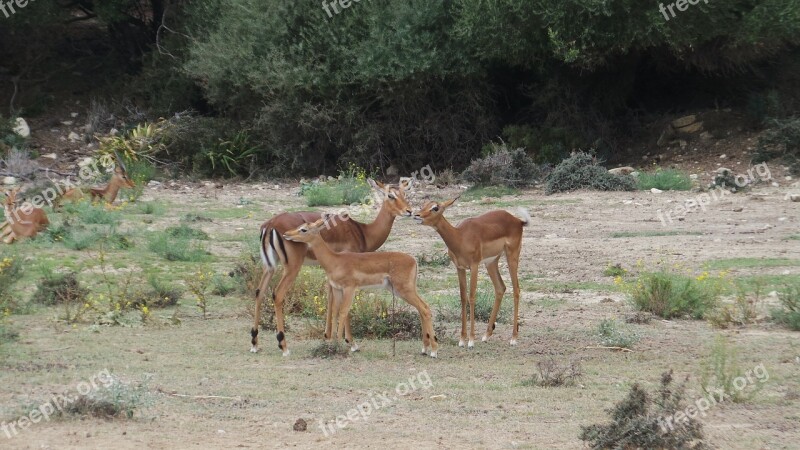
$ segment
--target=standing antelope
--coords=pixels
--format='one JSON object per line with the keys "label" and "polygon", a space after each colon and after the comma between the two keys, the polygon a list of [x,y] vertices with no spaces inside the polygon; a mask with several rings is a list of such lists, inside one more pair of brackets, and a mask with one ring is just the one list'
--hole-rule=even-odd
{"label": "standing antelope", "polygon": [[[99,187],[89,188],[88,193],[91,197],[92,201],[102,199],[107,203],[111,204],[115,201],[119,191],[123,187],[134,189],[135,185],[128,175],[125,167],[120,158],[118,156],[116,167],[115,165],[114,173],[106,186],[101,188]],[[77,201],[83,199],[87,194],[82,188],[73,188],[66,191],[58,200],[58,204],[64,200]]]}
{"label": "standing antelope", "polygon": [[43,209],[32,207],[18,207],[16,197],[20,189],[19,188],[6,192],[5,209],[7,220],[0,225],[0,238],[5,244],[9,244],[20,238],[31,238],[35,236],[49,225],[49,221]]}
{"label": "standing antelope", "polygon": [[437,357],[438,343],[433,330],[431,311],[427,303],[418,296],[417,289],[417,263],[415,258],[407,254],[398,252],[363,253],[347,252],[334,252],[326,243],[320,233],[328,226],[325,219],[320,219],[311,224],[306,223],[294,230],[288,231],[282,235],[288,241],[307,244],[325,271],[328,279],[328,285],[332,288],[335,307],[339,317],[334,317],[337,335],[336,339],[341,339],[344,331],[346,342],[352,345],[351,351],[357,348],[352,339],[350,328],[345,325],[356,289],[374,287],[380,287],[391,291],[417,309],[421,319],[423,344],[422,353],[426,354],[429,348],[431,357]]}
{"label": "standing antelope", "polygon": [[[494,332],[496,319],[506,287],[501,277],[498,264],[501,256],[505,253],[513,286],[514,308],[513,327],[511,345],[516,345],[518,334],[519,284],[518,277],[518,267],[521,249],[523,229],[531,220],[528,212],[520,207],[522,220],[503,210],[491,211],[477,217],[465,219],[454,228],[443,216],[444,211],[455,202],[456,198],[443,202],[427,202],[414,217],[420,223],[434,228],[443,239],[448,249],[448,253],[458,272],[462,314],[462,328],[459,344],[462,348],[467,337],[466,328],[467,300],[470,306],[470,330],[468,348],[474,347],[475,331],[475,307],[479,264],[484,264],[494,287],[495,299],[486,333],[481,340],[486,341]],[[466,288],[466,270],[470,270],[470,288],[468,298]]]}
{"label": "standing antelope", "polygon": [[[271,279],[279,263],[285,266],[277,287],[273,291],[277,329],[277,341],[285,357],[289,352],[284,332],[285,328],[283,310],[284,298],[304,264],[316,264],[315,253],[304,243],[288,241],[282,237],[284,233],[306,223],[314,222],[322,218],[322,214],[315,212],[293,212],[280,214],[265,222],[261,227],[261,245],[260,250],[264,266],[264,272],[256,292],[255,319],[251,334],[251,352],[258,352],[258,329],[260,321],[261,303]],[[340,221],[322,231],[321,235],[333,251],[368,252],[377,250],[387,239],[396,217],[401,216],[411,216],[411,209],[405,198],[406,183],[396,187],[379,183],[369,179],[370,186],[383,196],[383,202],[375,220],[369,224],[364,224],[351,219]],[[328,287],[328,302],[325,337],[329,340],[332,336],[332,310],[331,291]],[[349,318],[344,325],[349,329]]]}

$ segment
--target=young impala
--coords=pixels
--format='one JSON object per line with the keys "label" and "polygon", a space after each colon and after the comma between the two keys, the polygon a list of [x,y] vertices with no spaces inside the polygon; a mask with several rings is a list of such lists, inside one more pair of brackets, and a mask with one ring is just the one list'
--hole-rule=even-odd
{"label": "young impala", "polygon": [[[481,340],[486,341],[493,334],[496,319],[506,287],[501,277],[498,264],[501,256],[505,253],[513,286],[514,310],[511,345],[516,345],[518,334],[519,284],[518,277],[518,268],[521,249],[523,229],[531,220],[527,210],[520,209],[522,220],[503,210],[490,211],[480,216],[463,220],[460,224],[454,227],[443,216],[444,211],[455,202],[457,198],[442,202],[427,202],[414,217],[420,223],[434,228],[443,239],[448,249],[448,253],[458,272],[460,294],[462,309],[462,328],[459,346],[463,346],[467,337],[466,328],[467,301],[470,307],[470,330],[468,348],[474,347],[475,331],[475,305],[479,264],[485,265],[494,287],[495,299],[486,333]],[[466,270],[470,271],[469,292],[467,296]]]}
{"label": "young impala", "polygon": [[[294,212],[279,214],[261,225],[261,254],[264,265],[264,272],[256,292],[255,319],[251,334],[251,352],[257,352],[261,305],[270,281],[279,263],[285,267],[277,286],[272,293],[275,307],[278,345],[285,356],[289,354],[288,346],[284,332],[285,328],[283,310],[284,298],[304,264],[316,264],[315,253],[304,243],[288,241],[282,237],[284,233],[306,223],[314,222],[322,218],[322,214],[315,212]],[[368,179],[372,188],[384,198],[376,219],[371,224],[364,224],[351,219],[332,222],[321,234],[333,251],[368,252],[377,250],[387,239],[396,217],[401,216],[411,216],[411,210],[405,198],[406,183],[397,187],[382,184]],[[332,322],[333,310],[331,302],[331,291],[328,286],[328,302],[325,337],[329,340],[332,336]],[[349,329],[349,318],[344,325]]]}
{"label": "young impala", "polygon": [[77,201],[85,198],[87,194],[90,196],[92,201],[101,200],[111,204],[115,201],[119,191],[122,187],[129,188],[134,188],[135,184],[129,177],[126,169],[120,158],[117,157],[113,175],[106,186],[101,188],[99,187],[89,188],[87,193],[86,189],[78,188],[73,188],[66,191],[57,201],[57,205],[60,205],[64,200]]}
{"label": "young impala", "polygon": [[16,198],[20,189],[18,188],[6,193],[5,210],[7,220],[0,225],[0,238],[4,244],[9,244],[21,238],[32,238],[49,225],[49,221],[44,211],[40,208],[36,208],[29,205],[20,205]]}
{"label": "young impala", "polygon": [[431,311],[427,303],[418,296],[416,283],[418,271],[416,259],[408,254],[397,252],[364,253],[342,252],[338,253],[331,250],[320,234],[328,226],[323,218],[311,224],[306,223],[296,229],[284,233],[283,237],[289,241],[308,244],[326,273],[329,285],[332,289],[335,305],[334,310],[338,311],[338,317],[334,316],[334,323],[337,334],[335,339],[341,339],[344,330],[346,342],[354,346],[349,327],[343,326],[348,315],[355,292],[358,288],[380,287],[391,291],[417,309],[421,317],[423,345],[422,351],[424,355],[430,348],[430,357],[437,357],[438,344],[433,329]]}

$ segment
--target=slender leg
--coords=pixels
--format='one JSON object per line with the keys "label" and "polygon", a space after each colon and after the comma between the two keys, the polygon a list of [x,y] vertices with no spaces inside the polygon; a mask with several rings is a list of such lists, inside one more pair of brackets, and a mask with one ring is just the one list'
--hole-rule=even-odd
{"label": "slender leg", "polygon": [[265,267],[260,281],[256,291],[254,318],[254,324],[251,330],[251,342],[252,346],[250,351],[255,354],[258,350],[258,336],[260,324],[261,307],[263,299],[265,295],[270,281],[274,273],[274,270],[267,267]]}
{"label": "slender leg", "polygon": [[[347,286],[342,289],[342,295],[341,302],[338,309],[337,338],[337,340],[343,337],[345,330],[345,322],[351,306],[355,292],[355,287]],[[350,344],[349,338],[347,343]]]}
{"label": "slender leg", "polygon": [[287,356],[290,354],[285,336],[285,322],[283,310],[284,299],[289,289],[294,282],[303,264],[295,265],[284,265],[284,271],[278,284],[273,294],[277,329],[277,338],[279,347],[283,352],[283,356]]}
{"label": "slender leg", "polygon": [[518,325],[519,315],[520,288],[518,276],[518,269],[521,246],[521,241],[514,252],[507,252],[507,257],[511,279],[512,281],[514,304],[512,338],[509,345],[516,345],[517,343],[519,323]]}
{"label": "slender leg", "polygon": [[404,299],[408,303],[417,309],[420,315],[423,331],[423,353],[426,353],[426,349],[430,346],[430,357],[437,357],[438,343],[433,326],[431,310],[428,304],[420,298],[417,292],[416,285],[412,285],[407,287],[398,287],[396,290],[397,295]]}
{"label": "slender leg", "polygon": [[458,269],[458,274],[460,294],[461,306],[461,334],[458,346],[462,348],[465,344],[467,336],[466,327],[467,301],[466,271],[467,270],[462,269]]}
{"label": "slender leg", "polygon": [[474,347],[475,333],[475,310],[477,289],[478,273],[479,264],[473,264],[470,269],[470,291],[469,295],[470,311],[470,331],[468,344],[468,348]]}
{"label": "slender leg", "polygon": [[486,334],[483,336],[482,341],[487,341],[489,337],[491,337],[494,331],[497,317],[506,288],[501,276],[499,269],[499,257],[486,265],[487,271],[494,287],[495,293],[495,300],[487,328]]}
{"label": "slender leg", "polygon": [[332,340],[333,336],[332,322],[334,313],[334,305],[335,301],[333,297],[333,292],[332,288],[328,282],[326,281],[325,285],[326,289],[327,302],[326,317],[325,340]]}

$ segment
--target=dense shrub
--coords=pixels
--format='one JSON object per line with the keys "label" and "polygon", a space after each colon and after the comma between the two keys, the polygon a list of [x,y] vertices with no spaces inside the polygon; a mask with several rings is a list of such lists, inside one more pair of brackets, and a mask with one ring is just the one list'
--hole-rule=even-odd
{"label": "dense shrub", "polygon": [[82,286],[77,278],[75,273],[70,272],[65,274],[50,273],[41,279],[31,300],[32,302],[49,306],[56,305],[66,305],[82,303],[89,293],[89,290]]}
{"label": "dense shrub", "polygon": [[545,189],[546,194],[570,191],[580,189],[589,189],[607,191],[635,190],[637,181],[629,175],[620,176],[609,173],[607,169],[597,164],[596,159],[586,152],[577,152],[556,166],[547,178]]}
{"label": "dense shrub", "polygon": [[721,290],[719,279],[709,277],[705,274],[695,278],[690,276],[664,271],[643,273],[630,289],[630,294],[633,304],[637,310],[648,312],[667,319],[675,317],[689,316],[695,319],[702,319],[717,306]]}
{"label": "dense shrub", "polygon": [[759,138],[754,162],[758,163],[767,161],[771,159],[780,158],[790,169],[794,174],[800,174],[800,116],[786,119],[775,119],[768,122],[769,129],[765,132]]}
{"label": "dense shrub", "polygon": [[639,190],[649,190],[653,188],[659,189],[664,191],[671,190],[685,191],[692,189],[692,182],[689,176],[684,172],[674,169],[667,169],[663,170],[657,170],[653,172],[640,172],[637,178]]}
{"label": "dense shrub", "polygon": [[510,148],[504,143],[498,144],[492,143],[489,153],[484,157],[473,160],[461,175],[464,180],[480,185],[494,185],[517,186],[530,185],[537,181],[540,174],[539,169],[523,148]]}

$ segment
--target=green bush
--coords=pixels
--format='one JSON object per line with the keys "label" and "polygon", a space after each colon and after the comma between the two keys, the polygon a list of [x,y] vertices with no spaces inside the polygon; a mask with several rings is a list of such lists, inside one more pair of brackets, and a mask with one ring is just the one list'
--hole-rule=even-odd
{"label": "green bush", "polygon": [[68,203],[64,205],[64,212],[70,216],[74,216],[82,223],[87,224],[110,225],[118,225],[120,221],[120,213],[107,210],[105,206],[101,204],[96,205],[86,201],[72,203]]}
{"label": "green bush", "polygon": [[464,180],[478,185],[491,186],[497,185],[514,187],[534,184],[540,178],[541,172],[539,168],[527,154],[523,148],[511,148],[504,142],[500,143],[490,143],[490,150],[486,156],[473,160],[460,176]]}
{"label": "green bush", "polygon": [[768,122],[769,129],[759,137],[754,161],[756,163],[764,162],[777,158],[782,160],[790,169],[795,174],[800,174],[800,117],[793,117],[785,119],[774,119]]}
{"label": "green bush", "polygon": [[670,190],[681,191],[691,190],[692,186],[692,182],[687,173],[674,169],[659,170],[652,172],[641,172],[637,178],[639,190],[649,190],[654,188],[666,191]]}
{"label": "green bush", "polygon": [[169,261],[197,262],[210,261],[210,253],[198,242],[185,238],[176,238],[171,236],[164,232],[158,232],[150,236],[148,249]]}
{"label": "green bush", "polygon": [[624,348],[631,349],[639,340],[639,336],[624,325],[612,319],[605,319],[599,324],[597,333],[599,337],[601,346]]}
{"label": "green bush", "polygon": [[778,297],[781,303],[781,307],[772,311],[772,318],[777,322],[795,331],[800,331],[800,283],[785,285],[778,293]]}
{"label": "green bush", "polygon": [[45,275],[39,282],[36,290],[30,301],[34,303],[50,306],[57,305],[82,304],[90,291],[81,285],[75,273],[71,272],[61,274],[51,273]]}
{"label": "green bush", "polygon": [[696,278],[660,270],[659,272],[643,273],[633,285],[630,290],[630,294],[633,305],[637,310],[648,312],[667,319],[677,317],[688,316],[695,319],[702,319],[717,306],[721,290],[718,280],[700,277]]}
{"label": "green bush", "polygon": [[370,193],[371,188],[367,182],[367,176],[363,169],[358,168],[351,165],[349,169],[341,171],[338,178],[333,180],[302,186],[301,193],[306,199],[308,207],[319,206],[330,206],[358,204],[363,203]]}
{"label": "green bush", "polygon": [[166,234],[174,238],[183,239],[187,239],[208,240],[210,236],[202,230],[195,229],[188,226],[184,224],[180,224],[182,225],[170,227],[165,230]]}
{"label": "green bush", "polygon": [[625,191],[636,190],[636,181],[631,175],[624,175],[620,176],[609,173],[607,169],[597,164],[596,160],[590,154],[583,152],[577,152],[555,167],[546,180],[545,193],[550,194],[558,192],[565,192],[580,189],[589,189],[605,191]]}

